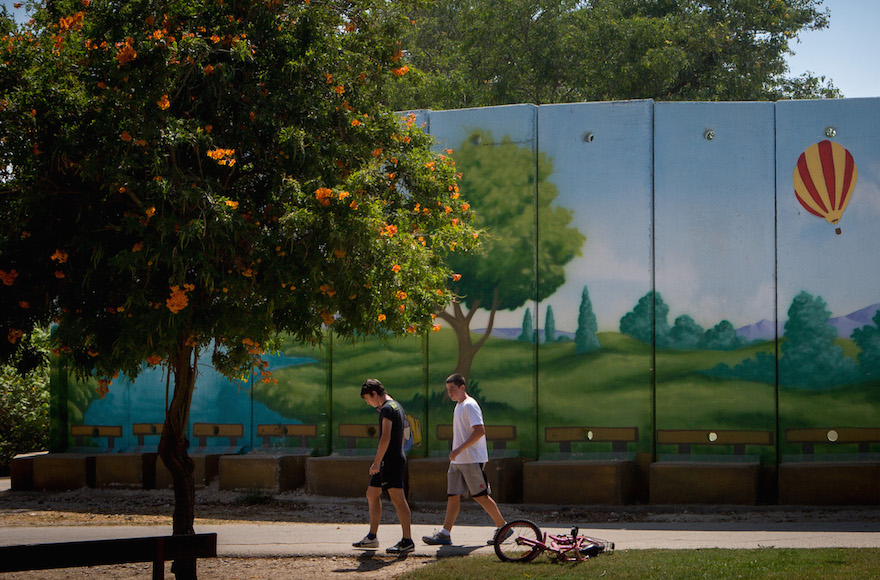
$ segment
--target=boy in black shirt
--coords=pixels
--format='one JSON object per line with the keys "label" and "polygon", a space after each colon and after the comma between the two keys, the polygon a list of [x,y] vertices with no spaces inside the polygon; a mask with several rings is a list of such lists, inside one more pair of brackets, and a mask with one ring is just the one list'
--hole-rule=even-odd
{"label": "boy in black shirt", "polygon": [[381,517],[381,493],[383,489],[387,491],[395,507],[402,529],[403,537],[399,543],[387,549],[387,553],[398,554],[414,551],[414,545],[411,535],[411,513],[404,492],[403,480],[406,463],[406,458],[403,448],[403,437],[405,413],[402,406],[388,395],[382,383],[375,379],[368,379],[362,386],[361,397],[379,412],[379,441],[376,456],[369,470],[371,476],[366,495],[368,500],[370,519],[370,530],[367,536],[360,541],[352,544],[355,548],[373,549],[378,547],[377,533]]}

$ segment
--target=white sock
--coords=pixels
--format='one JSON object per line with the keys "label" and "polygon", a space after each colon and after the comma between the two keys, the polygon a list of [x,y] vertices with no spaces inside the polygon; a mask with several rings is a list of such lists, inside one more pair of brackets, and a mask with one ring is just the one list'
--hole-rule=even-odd
{"label": "white sock", "polygon": [[451,536],[451,532],[448,530],[444,528],[441,528],[440,533],[449,536]]}

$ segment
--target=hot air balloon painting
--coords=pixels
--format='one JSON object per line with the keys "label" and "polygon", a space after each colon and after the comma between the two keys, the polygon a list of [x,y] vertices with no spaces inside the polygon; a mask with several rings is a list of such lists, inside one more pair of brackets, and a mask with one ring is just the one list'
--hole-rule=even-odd
{"label": "hot air balloon painting", "polygon": [[[799,203],[811,214],[823,218],[833,225],[837,225],[852,196],[858,174],[856,165],[850,152],[843,145],[824,140],[807,148],[800,156],[793,174],[794,189]],[[838,235],[842,232],[838,226],[835,231]]]}

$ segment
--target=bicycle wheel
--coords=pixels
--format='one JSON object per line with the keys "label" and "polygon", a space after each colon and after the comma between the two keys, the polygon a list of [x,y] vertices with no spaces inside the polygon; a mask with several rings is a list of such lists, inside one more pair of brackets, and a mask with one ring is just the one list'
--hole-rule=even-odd
{"label": "bicycle wheel", "polygon": [[508,562],[527,562],[533,560],[543,549],[543,536],[537,525],[527,520],[516,520],[507,523],[499,529],[494,542],[494,551],[501,561]]}

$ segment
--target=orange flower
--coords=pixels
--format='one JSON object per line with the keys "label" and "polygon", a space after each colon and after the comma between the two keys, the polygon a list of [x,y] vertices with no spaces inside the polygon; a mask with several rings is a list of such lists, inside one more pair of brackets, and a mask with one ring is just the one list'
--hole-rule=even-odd
{"label": "orange flower", "polygon": [[461,207],[463,211],[467,212],[470,208],[470,204],[468,203],[464,203]]}
{"label": "orange flower", "polygon": [[116,57],[120,67],[129,62],[137,57],[137,53],[132,45],[133,39],[128,37],[124,42],[119,42],[115,45],[118,50]]}
{"label": "orange flower", "polygon": [[361,121],[360,121],[357,119],[353,119],[351,122],[351,126],[356,127],[362,125]]}
{"label": "orange flower", "polygon": [[157,105],[161,108],[159,109],[165,110],[169,108],[170,106],[170,102],[169,98],[167,94],[165,94],[157,101]]}
{"label": "orange flower", "polygon": [[130,142],[133,139],[130,133],[126,130],[125,130],[120,134],[120,139],[126,142]]}
{"label": "orange flower", "polygon": [[345,93],[345,89],[344,86],[340,85],[334,87],[334,90],[336,93],[341,95]]}
{"label": "orange flower", "polygon": [[156,365],[162,362],[163,358],[159,355],[153,355],[149,357],[148,356],[147,362],[152,366]]}
{"label": "orange flower", "polygon": [[397,291],[395,295],[397,299],[404,300],[407,298],[407,293],[403,291]]}
{"label": "orange flower", "polygon": [[68,254],[59,249],[56,249],[55,253],[52,253],[51,260],[56,261],[60,263],[66,263],[68,260]]}
{"label": "orange flower", "polygon": [[381,230],[381,235],[383,235],[392,236],[398,232],[397,226],[393,225],[386,225],[382,231]]}
{"label": "orange flower", "polygon": [[409,70],[408,66],[405,65],[402,67],[391,69],[392,74],[397,77],[400,77],[406,74]]}
{"label": "orange flower", "polygon": [[19,306],[23,309],[29,309],[30,307],[30,303],[27,301],[19,301]]}
{"label": "orange flower", "polygon": [[132,252],[137,252],[141,251],[143,247],[143,243],[142,242],[138,242],[134,244],[132,248]]}
{"label": "orange flower", "polygon": [[320,202],[322,206],[329,206],[332,195],[332,190],[326,187],[322,187],[317,189],[315,193],[316,199]]}
{"label": "orange flower", "polygon": [[188,304],[188,297],[186,292],[194,289],[194,286],[190,284],[184,284],[183,290],[177,285],[170,287],[171,292],[169,297],[166,301],[166,307],[173,313],[177,313],[185,308]]}
{"label": "orange flower", "polygon": [[237,209],[239,204],[239,202],[231,200],[227,200],[226,199],[225,204],[232,209]]}
{"label": "orange flower", "polygon": [[382,322],[386,320],[386,315],[384,314],[380,314],[377,319],[380,322]]}
{"label": "orange flower", "polygon": [[394,264],[392,267],[392,271],[395,272],[395,273],[400,271],[401,269],[400,265],[398,264]]}
{"label": "orange flower", "polygon": [[439,324],[434,324],[436,325],[432,325],[432,331],[435,332],[439,332],[439,331],[441,327]]}
{"label": "orange flower", "polygon": [[205,74],[208,75],[212,74],[214,70],[214,68],[213,66],[209,64],[210,65],[205,66],[204,69]]}
{"label": "orange flower", "polygon": [[65,274],[61,271],[55,271],[54,276],[59,279],[63,279],[65,278]]}
{"label": "orange flower", "polygon": [[327,312],[325,311],[321,313],[321,316],[325,325],[329,326],[333,324],[334,320],[333,316]]}
{"label": "orange flower", "polygon": [[458,281],[461,279],[461,275],[457,273],[455,274],[453,274],[453,281]]}
{"label": "orange flower", "polygon": [[7,337],[9,342],[14,344],[23,336],[24,332],[19,329],[9,329]]}
{"label": "orange flower", "polygon": [[0,280],[4,285],[11,286],[14,282],[18,275],[17,270],[13,269],[8,272],[0,269]]}
{"label": "orange flower", "polygon": [[372,151],[372,155],[373,157],[377,157],[382,154],[382,150],[383,151],[381,148],[377,148]]}

